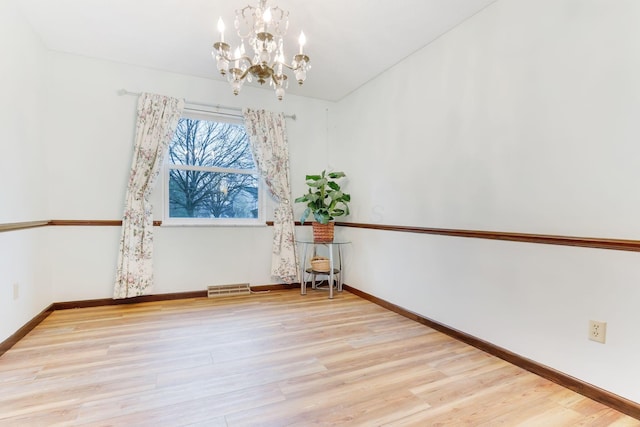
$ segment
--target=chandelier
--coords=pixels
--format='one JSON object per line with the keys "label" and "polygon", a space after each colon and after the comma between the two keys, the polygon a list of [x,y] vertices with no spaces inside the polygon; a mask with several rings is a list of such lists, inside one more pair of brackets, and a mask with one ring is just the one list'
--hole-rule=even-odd
{"label": "chandelier", "polygon": [[[224,40],[225,25],[220,17],[217,27],[220,34],[220,41],[214,43],[212,52],[216,60],[218,71],[227,78],[232,87],[235,96],[239,93],[245,80],[252,82],[254,78],[262,85],[268,81],[270,86],[274,88],[276,96],[280,101],[284,97],[285,91],[288,87],[288,76],[283,73],[284,69],[292,70],[299,85],[302,85],[310,68],[310,58],[302,52],[306,41],[303,31],[299,35],[299,52],[293,56],[291,64],[285,63],[284,40],[289,25],[288,18],[289,12],[282,9],[277,6],[267,6],[267,0],[259,0],[257,8],[249,5],[236,11],[234,24],[240,43],[231,54],[231,46]],[[247,53],[245,45],[249,46],[254,53]]]}

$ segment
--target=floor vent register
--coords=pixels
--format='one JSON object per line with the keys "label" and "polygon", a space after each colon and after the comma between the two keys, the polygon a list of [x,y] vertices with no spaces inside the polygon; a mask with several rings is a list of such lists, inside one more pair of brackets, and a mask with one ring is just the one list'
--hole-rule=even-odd
{"label": "floor vent register", "polygon": [[241,295],[247,295],[251,293],[250,283],[241,283],[239,284],[210,285],[207,288],[207,293],[209,298],[224,296]]}

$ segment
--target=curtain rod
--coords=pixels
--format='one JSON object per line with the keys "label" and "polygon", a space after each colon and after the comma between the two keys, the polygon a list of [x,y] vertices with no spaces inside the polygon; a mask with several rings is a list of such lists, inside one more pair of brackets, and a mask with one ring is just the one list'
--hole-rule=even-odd
{"label": "curtain rod", "polygon": [[[232,111],[242,112],[242,108],[226,106],[217,104],[211,104],[194,102],[185,99],[185,103],[191,105],[225,110]],[[119,96],[128,95],[135,96],[139,96],[142,94],[139,92],[132,92],[125,89],[121,89],[117,92]],[[239,117],[243,117],[242,114],[232,114],[228,113],[218,112],[217,113],[230,116]],[[294,114],[292,115],[286,115],[283,117],[292,119],[295,121],[297,116]],[[208,110],[199,110],[191,108],[185,107],[187,109],[206,112],[212,112]]]}

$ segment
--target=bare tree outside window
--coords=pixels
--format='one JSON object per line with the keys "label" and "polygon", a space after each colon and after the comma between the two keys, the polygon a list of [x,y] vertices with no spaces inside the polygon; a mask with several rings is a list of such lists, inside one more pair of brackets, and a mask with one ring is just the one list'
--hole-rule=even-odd
{"label": "bare tree outside window", "polygon": [[210,121],[183,117],[179,122],[173,139],[169,147],[168,160],[169,166],[169,218],[258,218],[258,176],[249,145],[249,140],[243,125],[231,123]]}

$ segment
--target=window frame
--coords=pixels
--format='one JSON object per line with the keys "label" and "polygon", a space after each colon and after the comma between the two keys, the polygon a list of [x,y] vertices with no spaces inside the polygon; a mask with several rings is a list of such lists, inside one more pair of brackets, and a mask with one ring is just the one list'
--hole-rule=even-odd
{"label": "window frame", "polygon": [[[239,169],[215,167],[182,165],[170,163],[169,155],[165,155],[163,166],[163,193],[162,226],[200,226],[227,227],[248,226],[252,227],[259,226],[266,226],[266,213],[267,209],[265,185],[256,165],[256,169]],[[170,212],[169,185],[170,174],[171,169],[193,170],[217,173],[227,173],[257,175],[258,189],[258,214],[256,218],[205,218],[171,217]],[[243,117],[234,115],[207,111],[200,109],[185,107],[180,118],[237,124],[244,126]]]}

